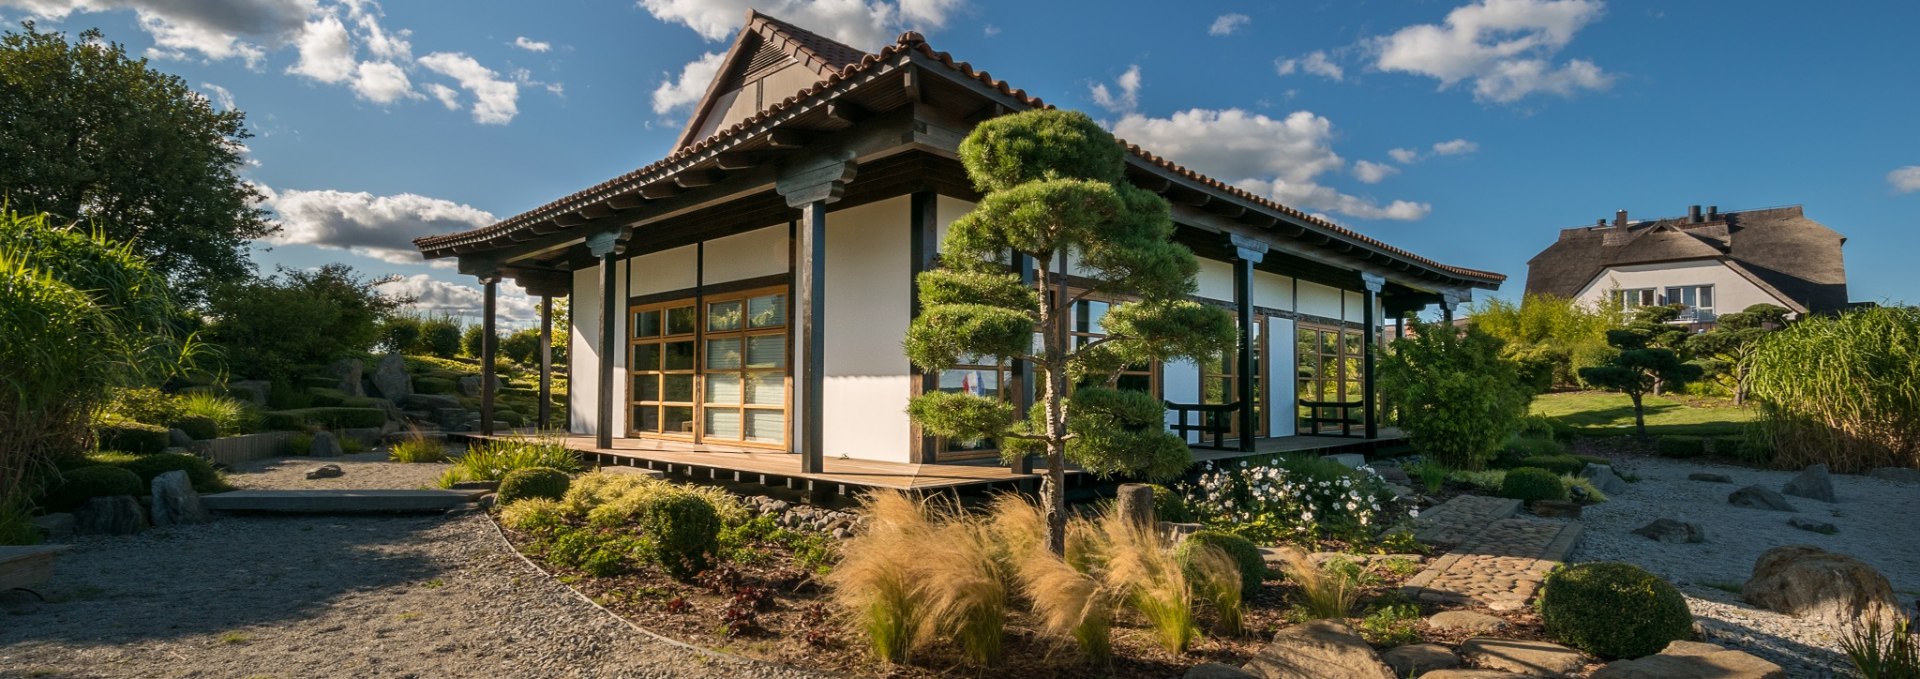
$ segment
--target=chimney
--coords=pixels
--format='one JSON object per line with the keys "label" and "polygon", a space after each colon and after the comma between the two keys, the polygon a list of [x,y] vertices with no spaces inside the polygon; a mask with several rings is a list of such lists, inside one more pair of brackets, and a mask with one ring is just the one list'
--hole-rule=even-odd
{"label": "chimney", "polygon": [[1693,224],[1698,224],[1703,222],[1701,210],[1701,206],[1696,204],[1689,207],[1688,214],[1688,223]]}
{"label": "chimney", "polygon": [[1607,227],[1607,221],[1603,218],[1596,220],[1596,227]]}
{"label": "chimney", "polygon": [[1707,220],[1712,221],[1717,221],[1719,218],[1719,214],[1717,205],[1708,205]]}
{"label": "chimney", "polygon": [[1625,227],[1628,223],[1628,212],[1625,210],[1617,210],[1615,217],[1615,227]]}

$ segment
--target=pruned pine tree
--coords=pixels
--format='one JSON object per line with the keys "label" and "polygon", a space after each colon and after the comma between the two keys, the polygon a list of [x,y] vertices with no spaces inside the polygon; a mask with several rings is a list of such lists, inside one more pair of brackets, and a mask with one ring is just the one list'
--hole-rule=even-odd
{"label": "pruned pine tree", "polygon": [[1673,350],[1652,345],[1667,329],[1658,326],[1635,324],[1626,329],[1608,331],[1608,343],[1621,350],[1604,365],[1579,369],[1581,379],[1599,388],[1622,392],[1629,396],[1634,408],[1637,436],[1646,436],[1643,399],[1646,394],[1653,393],[1663,384],[1672,386],[1698,379],[1703,371],[1700,366],[1682,361]]}

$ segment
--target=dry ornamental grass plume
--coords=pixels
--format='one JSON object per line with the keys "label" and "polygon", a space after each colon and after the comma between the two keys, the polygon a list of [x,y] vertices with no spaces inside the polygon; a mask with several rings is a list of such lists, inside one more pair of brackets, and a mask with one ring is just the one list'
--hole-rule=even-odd
{"label": "dry ornamental grass plume", "polygon": [[1041,631],[1052,637],[1074,639],[1089,662],[1104,665],[1111,656],[1110,633],[1114,611],[1124,594],[1072,565],[1045,547],[1046,523],[1040,508],[1016,496],[1004,495],[995,500],[992,507],[994,529],[1002,539],[1021,589],[1041,623]]}
{"label": "dry ornamental grass plume", "polygon": [[929,542],[932,530],[919,505],[898,492],[884,491],[867,496],[860,511],[867,518],[866,530],[847,541],[842,550],[842,562],[826,576],[835,602],[855,620],[858,627],[867,634],[874,658],[889,663],[905,663],[917,641],[926,639],[922,631],[926,616],[923,604],[927,597],[927,582],[914,571],[919,559],[915,551]]}
{"label": "dry ornamental grass plume", "polygon": [[1192,590],[1182,569],[1163,540],[1154,532],[1137,526],[1115,513],[1108,513],[1098,522],[1099,534],[1103,539],[1100,555],[1106,569],[1105,580],[1126,592],[1128,604],[1148,620],[1160,645],[1170,653],[1184,653],[1191,644],[1196,633],[1192,612]]}

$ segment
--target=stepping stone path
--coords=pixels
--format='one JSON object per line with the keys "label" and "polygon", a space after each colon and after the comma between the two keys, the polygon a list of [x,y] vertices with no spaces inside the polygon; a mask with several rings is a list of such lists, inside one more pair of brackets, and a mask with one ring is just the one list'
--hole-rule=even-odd
{"label": "stepping stone path", "polygon": [[1480,667],[1522,673],[1530,676],[1563,677],[1579,671],[1588,663],[1580,652],[1560,645],[1546,642],[1477,637],[1462,643],[1457,650],[1460,656],[1472,661]]}
{"label": "stepping stone path", "polygon": [[1582,524],[1513,516],[1519,501],[1461,495],[1421,515],[1422,520],[1437,514],[1424,528],[1416,520],[1416,536],[1428,541],[1428,536],[1467,536],[1457,540],[1429,540],[1456,543],[1455,547],[1403,584],[1403,593],[1425,601],[1484,605],[1496,611],[1519,610],[1534,596],[1546,574],[1567,557],[1582,535]]}

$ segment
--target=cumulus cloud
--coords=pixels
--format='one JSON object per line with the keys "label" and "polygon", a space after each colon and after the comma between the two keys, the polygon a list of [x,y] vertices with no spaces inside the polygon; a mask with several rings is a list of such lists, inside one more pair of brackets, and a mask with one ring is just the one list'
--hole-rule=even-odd
{"label": "cumulus cloud", "polygon": [[448,110],[457,110],[461,108],[458,92],[452,88],[438,83],[429,83],[424,88]]}
{"label": "cumulus cloud", "polygon": [[314,0],[214,0],[203,2],[183,2],[175,0],[0,0],[0,5],[18,7],[39,18],[61,20],[72,14],[127,9],[135,12],[138,25],[152,36],[155,45],[145,53],[153,59],[187,59],[195,55],[213,61],[239,58],[250,68],[258,68],[265,56],[264,44],[279,44],[298,31],[314,6]]}
{"label": "cumulus cloud", "polygon": [[1313,51],[1301,57],[1276,60],[1275,65],[1276,72],[1283,76],[1290,75],[1296,72],[1302,72],[1327,78],[1336,81],[1342,81],[1344,77],[1344,69],[1332,60],[1325,51]]}
{"label": "cumulus cloud", "polygon": [[274,212],[283,228],[270,241],[280,244],[303,244],[345,250],[397,264],[420,264],[422,259],[410,241],[419,236],[473,229],[491,224],[496,220],[491,213],[464,204],[408,193],[380,196],[364,192],[286,190],[268,193],[264,206]]}
{"label": "cumulus cloud", "polygon": [[419,64],[435,72],[453,79],[464,89],[475,97],[472,113],[474,121],[484,124],[507,124],[517,115],[518,86],[515,82],[501,79],[498,73],[482,65],[471,57],[462,53],[435,52],[419,59]]}
{"label": "cumulus cloud", "polygon": [[298,61],[287,69],[288,73],[303,76],[326,83],[335,84],[345,81],[355,73],[356,64],[353,44],[344,24],[336,14],[330,12],[317,17],[308,23],[295,42],[299,56]]}
{"label": "cumulus cloud", "polygon": [[684,66],[677,80],[668,73],[666,79],[652,92],[652,109],[657,114],[663,115],[697,104],[718,72],[725,55],[719,52],[710,52]]}
{"label": "cumulus cloud", "polygon": [[518,36],[512,44],[517,48],[531,52],[540,53],[548,52],[551,48],[551,44],[548,42],[533,40],[524,36]]}
{"label": "cumulus cloud", "polygon": [[882,0],[871,2],[864,0],[640,0],[640,5],[659,21],[684,25],[710,41],[721,41],[732,37],[741,26],[749,8],[754,8],[787,21],[816,30],[826,36],[860,49],[871,51],[892,40],[901,31],[909,29],[925,31],[944,27],[947,21],[963,4],[962,0]]}
{"label": "cumulus cloud", "polygon": [[418,99],[422,96],[413,90],[408,76],[402,68],[390,62],[363,62],[358,65],[352,86],[357,95],[371,102],[382,104],[388,104],[401,99]]}
{"label": "cumulus cloud", "polygon": [[[464,284],[435,279],[428,274],[415,274],[376,286],[387,294],[411,298],[415,301],[410,306],[415,311],[428,314],[445,314],[477,322],[484,310],[484,292],[475,284]],[[538,322],[538,302],[510,281],[503,281],[496,289],[496,318],[502,325],[523,326]]]}
{"label": "cumulus cloud", "polygon": [[202,83],[201,88],[206,90],[209,100],[223,110],[232,110],[236,108],[234,96],[227,88],[211,83]]}
{"label": "cumulus cloud", "polygon": [[1251,18],[1247,15],[1236,13],[1229,13],[1216,18],[1208,29],[1208,34],[1212,36],[1223,36],[1230,35],[1251,23]]}
{"label": "cumulus cloud", "polygon": [[1476,100],[1509,103],[1543,91],[1569,97],[1582,91],[1606,89],[1614,78],[1589,60],[1575,59],[1555,64],[1554,57],[1572,41],[1578,31],[1601,16],[1605,5],[1599,0],[1484,0],[1451,10],[1442,24],[1418,24],[1366,41],[1375,56],[1374,66],[1384,71],[1404,72],[1438,79],[1442,90],[1470,80]]}
{"label": "cumulus cloud", "polygon": [[1396,148],[1388,151],[1388,155],[1397,162],[1404,164],[1412,164],[1433,156],[1445,156],[1469,154],[1478,151],[1478,144],[1469,140],[1457,138],[1432,144],[1426,152],[1413,148]]}
{"label": "cumulus cloud", "polygon": [[1237,109],[1191,109],[1158,119],[1131,113],[1113,125],[1114,134],[1151,151],[1255,193],[1263,194],[1297,208],[1332,212],[1364,219],[1416,220],[1427,216],[1430,205],[1397,199],[1383,205],[1371,199],[1347,194],[1319,183],[1319,177],[1342,170],[1346,163],[1332,148],[1333,126],[1329,119],[1303,110],[1278,119]]}
{"label": "cumulus cloud", "polygon": [[1103,83],[1091,85],[1091,96],[1097,105],[1117,113],[1125,113],[1133,111],[1138,106],[1138,92],[1142,83],[1140,66],[1132,65],[1116,80],[1117,94]]}
{"label": "cumulus cloud", "polygon": [[1363,183],[1375,184],[1400,171],[1399,169],[1390,165],[1371,161],[1362,160],[1356,162],[1352,169],[1353,176]]}
{"label": "cumulus cloud", "polygon": [[1418,149],[1408,148],[1396,148],[1388,151],[1388,155],[1396,161],[1405,164],[1414,163],[1420,159],[1420,155]]}
{"label": "cumulus cloud", "polygon": [[1920,191],[1920,165],[1900,167],[1889,172],[1886,178],[1888,182],[1897,193],[1907,193]]}

